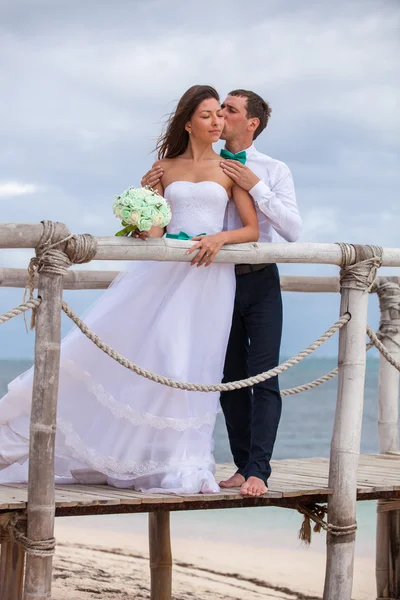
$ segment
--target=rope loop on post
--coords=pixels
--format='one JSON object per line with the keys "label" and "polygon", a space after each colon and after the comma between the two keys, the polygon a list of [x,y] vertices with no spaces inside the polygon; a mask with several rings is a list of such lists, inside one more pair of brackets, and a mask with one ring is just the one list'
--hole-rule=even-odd
{"label": "rope loop on post", "polygon": [[[43,227],[43,233],[38,245],[35,250],[36,256],[31,258],[28,268],[28,279],[25,290],[24,297],[25,302],[27,292],[29,292],[29,299],[33,300],[34,284],[34,278],[36,273],[44,273],[50,275],[65,275],[69,267],[73,264],[81,264],[89,262],[93,259],[97,251],[97,242],[94,236],[90,234],[71,234],[65,225],[55,222],[46,220],[42,221]],[[36,314],[36,307],[32,307],[31,328],[34,329]]]}
{"label": "rope loop on post", "polygon": [[26,536],[27,521],[25,513],[21,515],[17,512],[8,512],[0,515],[0,543],[14,541],[23,547],[25,552],[30,555],[40,557],[49,557],[55,554],[56,541],[54,537],[46,540],[31,540]]}
{"label": "rope loop on post", "polygon": [[342,289],[355,289],[369,292],[372,288],[375,282],[378,268],[382,265],[383,251],[383,247],[372,245],[356,245],[339,242],[338,243],[342,253],[342,258],[340,274],[340,284]]}
{"label": "rope loop on post", "polygon": [[297,504],[295,507],[297,511],[301,513],[304,517],[302,525],[299,534],[299,538],[308,546],[311,542],[311,522],[312,520],[315,524],[312,531],[319,533],[323,529],[328,533],[336,537],[350,535],[356,532],[357,528],[357,522],[346,526],[339,526],[325,521],[324,518],[327,514],[327,507],[314,503],[305,505]]}

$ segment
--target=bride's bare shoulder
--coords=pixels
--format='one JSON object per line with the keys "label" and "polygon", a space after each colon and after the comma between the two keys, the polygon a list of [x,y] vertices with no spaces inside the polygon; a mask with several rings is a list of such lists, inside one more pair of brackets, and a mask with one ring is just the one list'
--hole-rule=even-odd
{"label": "bride's bare shoulder", "polygon": [[157,168],[159,167],[163,169],[164,171],[170,168],[171,164],[174,160],[175,159],[169,159],[165,158],[163,159],[159,159],[154,162],[152,166],[152,168]]}

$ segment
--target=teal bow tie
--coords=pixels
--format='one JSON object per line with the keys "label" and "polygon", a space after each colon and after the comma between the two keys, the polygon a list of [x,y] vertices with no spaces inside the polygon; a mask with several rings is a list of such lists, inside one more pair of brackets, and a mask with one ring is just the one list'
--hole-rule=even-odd
{"label": "teal bow tie", "polygon": [[234,154],[229,151],[225,149],[221,149],[220,154],[220,156],[224,159],[236,160],[243,164],[243,166],[246,162],[246,151],[242,151],[236,154]]}
{"label": "teal bow tie", "polygon": [[165,237],[170,239],[183,240],[190,240],[194,237],[197,237],[201,235],[206,235],[205,233],[201,233],[196,235],[197,236],[190,236],[185,232],[180,231],[179,234],[175,234],[167,233]]}

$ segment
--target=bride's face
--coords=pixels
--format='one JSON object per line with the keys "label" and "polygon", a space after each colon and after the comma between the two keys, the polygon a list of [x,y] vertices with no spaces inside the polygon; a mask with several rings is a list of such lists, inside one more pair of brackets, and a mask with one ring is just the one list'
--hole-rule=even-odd
{"label": "bride's face", "polygon": [[190,122],[186,123],[186,130],[190,133],[192,137],[207,143],[213,143],[219,140],[224,126],[224,119],[221,107],[218,101],[213,98],[209,98],[201,102],[195,111]]}

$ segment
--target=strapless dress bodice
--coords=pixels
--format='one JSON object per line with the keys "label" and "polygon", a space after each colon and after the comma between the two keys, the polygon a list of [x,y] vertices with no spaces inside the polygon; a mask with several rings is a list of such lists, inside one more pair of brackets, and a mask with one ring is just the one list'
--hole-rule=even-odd
{"label": "strapless dress bodice", "polygon": [[187,181],[175,181],[168,185],[165,190],[164,195],[170,204],[172,211],[172,218],[167,228],[168,233],[176,234],[182,231],[193,236],[200,233],[212,234],[222,231],[223,227],[225,212],[229,198],[226,189],[219,183],[212,181],[191,182]]}

